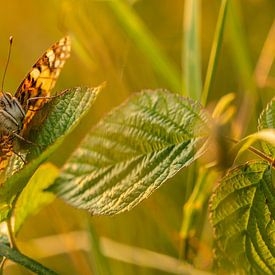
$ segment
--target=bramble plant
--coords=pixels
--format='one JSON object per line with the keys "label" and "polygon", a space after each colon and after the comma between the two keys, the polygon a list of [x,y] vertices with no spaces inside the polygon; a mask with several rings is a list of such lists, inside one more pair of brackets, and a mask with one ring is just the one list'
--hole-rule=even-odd
{"label": "bramble plant", "polygon": [[[192,236],[199,235],[198,220],[200,216],[207,215],[204,206],[209,207],[209,219],[213,228],[215,267],[219,272],[243,272],[249,274],[275,274],[275,220],[275,189],[273,176],[275,165],[275,98],[259,113],[258,127],[255,132],[239,140],[227,135],[225,128],[231,123],[236,107],[234,103],[235,94],[228,94],[221,98],[212,112],[205,108],[213,80],[222,40],[227,8],[227,1],[222,1],[220,12],[206,76],[204,87],[193,82],[199,75],[186,79],[188,90],[187,96],[173,93],[163,89],[145,90],[132,96],[102,119],[87,135],[59,171],[53,164],[43,162],[61,146],[63,141],[89,111],[103,85],[95,88],[71,88],[61,96],[50,100],[37,114],[30,128],[29,139],[36,145],[29,145],[25,153],[26,164],[15,154],[7,169],[1,175],[0,198],[0,221],[7,224],[7,232],[3,232],[0,250],[3,264],[7,258],[18,263],[39,274],[56,274],[19,251],[16,244],[16,237],[26,219],[53,201],[56,196],[75,207],[86,210],[93,215],[113,215],[130,210],[149,196],[165,182],[181,170],[196,162],[195,179],[192,191],[183,209],[183,221],[180,234],[184,247]],[[196,49],[196,38],[185,45],[187,62],[186,69],[191,75],[197,73],[192,68],[199,65],[192,59],[188,59],[191,49]],[[236,164],[245,150],[255,154],[247,163]],[[191,16],[187,31],[192,32],[196,29],[195,18]],[[252,143],[260,141],[262,150],[254,147]],[[182,259],[188,261],[187,255],[183,252]]]}

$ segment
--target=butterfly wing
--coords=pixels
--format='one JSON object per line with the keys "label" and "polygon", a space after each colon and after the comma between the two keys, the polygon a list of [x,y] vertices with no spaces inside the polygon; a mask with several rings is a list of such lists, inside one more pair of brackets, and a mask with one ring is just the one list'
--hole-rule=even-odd
{"label": "butterfly wing", "polygon": [[[16,97],[22,106],[26,113],[23,126],[23,132],[26,128],[35,114],[35,110],[38,110],[42,108],[46,101],[42,99],[34,99],[29,101],[29,99],[39,97],[45,97],[50,96],[51,90],[54,86],[62,68],[66,60],[70,55],[71,43],[70,38],[66,36],[56,43],[44,53],[44,54],[35,64],[20,85],[15,94]],[[6,168],[10,157],[13,153],[13,137],[9,134],[2,134],[0,137],[0,171]]]}
{"label": "butterfly wing", "polygon": [[[35,64],[24,80],[22,82],[16,92],[14,96],[18,99],[26,113],[23,129],[26,129],[31,120],[35,114],[35,110],[38,110],[42,108],[46,101],[40,98],[34,99],[37,97],[45,97],[50,96],[51,91],[54,86],[62,68],[66,60],[70,55],[71,43],[70,38],[66,36],[56,43],[44,53],[44,54]],[[28,99],[35,98],[32,100]]]}

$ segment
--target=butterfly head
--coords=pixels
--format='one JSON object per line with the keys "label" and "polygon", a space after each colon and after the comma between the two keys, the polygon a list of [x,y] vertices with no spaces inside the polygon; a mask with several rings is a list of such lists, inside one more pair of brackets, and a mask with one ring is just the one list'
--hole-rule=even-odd
{"label": "butterfly head", "polygon": [[0,132],[18,132],[22,129],[23,121],[25,117],[26,114],[18,100],[14,97],[11,94],[2,92],[0,95]]}

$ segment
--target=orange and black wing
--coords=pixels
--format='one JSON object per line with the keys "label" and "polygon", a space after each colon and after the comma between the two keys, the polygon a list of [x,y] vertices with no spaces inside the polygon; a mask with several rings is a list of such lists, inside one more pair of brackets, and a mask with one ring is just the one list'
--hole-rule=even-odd
{"label": "orange and black wing", "polygon": [[26,113],[26,116],[24,120],[24,124],[23,128],[26,129],[29,123],[35,114],[35,110],[40,110],[47,100],[39,98],[31,100],[28,99],[32,98],[41,97],[46,97],[50,96],[51,91],[54,86],[62,68],[66,60],[70,55],[71,43],[70,38],[66,36],[56,43],[44,53],[44,55],[37,61],[19,87],[16,92],[15,97],[18,99]]}
{"label": "orange and black wing", "polygon": [[[26,116],[24,120],[23,130],[26,129],[29,123],[35,114],[35,110],[41,109],[46,101],[47,100],[40,99],[28,100],[31,98],[42,97],[46,97],[50,96],[50,91],[54,86],[62,68],[66,60],[70,55],[71,42],[69,36],[63,38],[46,51],[44,55],[37,61],[20,85],[16,92],[15,97],[18,99],[26,113]],[[13,141],[14,137],[10,134],[2,134],[0,137],[0,171],[6,168],[10,157],[13,153]]]}

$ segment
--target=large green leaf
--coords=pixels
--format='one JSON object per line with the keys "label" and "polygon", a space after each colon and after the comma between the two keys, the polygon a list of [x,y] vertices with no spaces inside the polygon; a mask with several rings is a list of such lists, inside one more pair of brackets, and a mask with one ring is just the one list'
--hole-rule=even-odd
{"label": "large green leaf", "polygon": [[210,207],[211,213],[211,220],[214,227],[215,238],[217,251],[216,252],[218,262],[220,265],[224,264],[223,268],[230,269],[236,271],[244,270],[246,273],[267,274],[275,274],[275,238],[274,234],[275,230],[275,223],[274,219],[275,213],[275,194],[274,183],[272,183],[272,168],[268,163],[259,161],[254,161],[238,167],[229,171],[221,181],[214,193]]}
{"label": "large green leaf", "polygon": [[[43,109],[37,114],[28,137],[37,145],[33,145],[28,148],[26,158],[28,162],[23,168],[17,171],[18,166],[16,164],[8,170],[10,174],[6,181],[1,184],[0,193],[0,221],[6,218],[11,208],[11,204],[16,195],[20,193],[23,189],[32,175],[41,163],[47,159],[61,144],[67,134],[71,132],[81,119],[88,111],[95,99],[97,94],[101,87],[95,88],[74,88],[69,90],[62,96],[56,98],[47,103]],[[41,123],[40,118],[46,116],[46,119]],[[34,126],[37,122],[37,127]]]}
{"label": "large green leaf", "polygon": [[[193,161],[203,153],[206,146],[202,146],[208,131],[206,124],[207,116],[198,103],[162,90],[152,91],[147,90],[133,97],[106,117],[89,134],[81,145],[74,153],[63,169],[61,175],[50,189],[72,205],[89,210],[93,214],[99,215],[106,214],[115,214],[132,208],[158,188],[164,181],[171,177],[183,167],[190,165]],[[196,146],[200,146],[199,150]]]}
{"label": "large green leaf", "polygon": [[[258,129],[260,130],[268,128],[273,129],[275,129],[275,97],[274,97],[263,112],[261,114],[258,123]],[[269,155],[275,158],[275,146],[269,144],[265,142],[262,142],[262,146],[264,151]]]}

